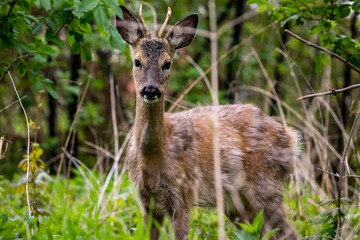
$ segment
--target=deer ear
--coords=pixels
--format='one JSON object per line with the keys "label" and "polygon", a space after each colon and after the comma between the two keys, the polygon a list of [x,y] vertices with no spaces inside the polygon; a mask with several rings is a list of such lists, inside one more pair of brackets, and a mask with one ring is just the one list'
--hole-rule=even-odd
{"label": "deer ear", "polygon": [[184,19],[176,23],[166,36],[166,38],[170,43],[173,47],[174,49],[178,49],[189,45],[192,41],[195,36],[198,23],[198,16],[197,14],[194,14],[190,15]]}
{"label": "deer ear", "polygon": [[122,37],[128,44],[132,45],[136,42],[141,38],[143,37],[143,35],[141,30],[140,25],[136,19],[124,6],[120,6],[122,10],[123,14],[123,19],[120,19],[116,14],[116,27],[119,33]]}

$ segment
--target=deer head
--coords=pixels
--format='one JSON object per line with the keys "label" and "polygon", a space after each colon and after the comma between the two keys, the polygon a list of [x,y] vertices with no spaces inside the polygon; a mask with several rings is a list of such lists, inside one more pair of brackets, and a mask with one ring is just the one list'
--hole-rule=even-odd
{"label": "deer head", "polygon": [[133,64],[133,75],[135,83],[136,94],[143,99],[144,102],[150,104],[158,101],[166,90],[170,73],[171,63],[176,50],[189,45],[195,36],[198,22],[198,18],[197,14],[192,14],[175,24],[172,28],[166,35],[164,34],[171,15],[171,8],[168,9],[166,20],[156,36],[152,36],[144,21],[142,14],[142,4],[139,9],[140,24],[136,19],[125,7],[121,6],[123,13],[123,19],[117,18],[116,26],[118,31],[124,40],[130,45]]}

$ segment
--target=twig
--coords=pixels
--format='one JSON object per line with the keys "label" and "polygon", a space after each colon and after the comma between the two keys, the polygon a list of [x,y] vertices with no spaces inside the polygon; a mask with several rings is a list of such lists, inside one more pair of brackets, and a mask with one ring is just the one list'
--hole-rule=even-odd
{"label": "twig", "polygon": [[303,42],[307,45],[312,47],[329,54],[348,65],[357,72],[360,73],[360,69],[355,66],[348,61],[342,57],[327,49],[321,47],[309,41],[304,39],[290,31],[291,30],[285,29],[285,32],[289,34],[291,36]]}
{"label": "twig", "polygon": [[227,30],[231,29],[237,25],[238,25],[247,20],[259,14],[258,13],[258,12],[254,10],[250,10],[252,11],[248,11],[242,14],[238,17],[226,23],[220,27],[217,31],[217,33],[218,37],[225,33]]}
{"label": "twig", "polygon": [[259,65],[260,68],[272,92],[276,99],[277,104],[280,114],[284,127],[287,127],[287,125],[285,117],[281,104],[280,100],[276,91],[275,87],[268,74],[259,57],[255,49],[252,47],[251,49],[252,53],[256,60]]}
{"label": "twig", "polygon": [[[10,143],[12,142],[6,139],[2,136],[1,138],[0,136],[0,160],[5,157],[5,153],[7,152],[8,144],[9,143]],[[2,152],[2,149],[5,141],[6,143],[5,149],[3,154]]]}
{"label": "twig", "polygon": [[89,146],[103,153],[104,153],[104,155],[113,159],[115,159],[115,155],[114,155],[107,150],[93,143],[86,140],[85,139],[84,143]]}
{"label": "twig", "polygon": [[29,178],[29,171],[30,165],[29,161],[30,149],[30,130],[29,123],[26,111],[23,105],[17,90],[13,79],[9,71],[7,71],[8,74],[12,83],[13,87],[18,99],[20,105],[22,109],[26,120],[27,130],[27,163],[26,182],[26,192],[28,209],[29,217],[31,217],[31,210],[29,192],[29,186],[28,182]]}
{"label": "twig", "polygon": [[[17,100],[13,102],[8,105],[2,109],[1,108],[0,113],[5,110],[7,109],[18,102],[20,101],[18,100]],[[19,99],[22,100],[28,96],[26,95],[21,98]]]}
{"label": "twig", "polygon": [[[115,156],[118,154],[119,148],[119,138],[117,122],[116,115],[115,95],[115,90],[114,77],[112,72],[110,72],[110,93],[111,111],[112,123],[113,127],[114,145],[114,154]],[[114,179],[114,185],[117,181],[118,175],[118,165],[115,166]]]}
{"label": "twig", "polygon": [[[81,163],[83,167],[91,173],[90,169],[87,168],[81,161],[74,157],[63,147],[62,146],[62,151],[66,154],[67,158],[72,162],[79,171],[79,172],[82,176],[87,184],[93,189],[94,189],[94,187],[89,179],[84,172],[80,167],[78,163]],[[96,180],[95,182],[97,183]]]}
{"label": "twig", "polygon": [[324,170],[320,169],[322,168],[317,168],[318,170],[324,173],[331,175],[335,177],[340,178],[340,175],[338,173],[334,173]]}
{"label": "twig", "polygon": [[341,178],[360,178],[360,176],[358,175],[346,175]]}
{"label": "twig", "polygon": [[98,203],[93,212],[92,215],[95,216],[95,213],[99,208],[101,204],[105,194],[105,192],[108,186],[115,169],[115,165],[118,165],[120,159],[124,150],[128,143],[132,135],[132,129],[134,128],[131,128],[127,134],[126,138],[125,138],[119,151],[118,154],[115,155],[115,157],[113,165],[108,174],[104,184],[101,190],[100,194],[98,198]]}
{"label": "twig", "polygon": [[303,96],[298,98],[297,100],[301,100],[309,98],[312,98],[320,96],[331,95],[331,94],[336,95],[338,93],[350,90],[355,88],[359,88],[360,86],[360,84],[356,84],[340,89],[332,89],[329,91],[320,93],[316,93]]}
{"label": "twig", "polygon": [[[94,64],[92,64],[88,80],[86,85],[82,96],[77,107],[74,118],[71,125],[65,142],[64,147],[66,149],[70,141],[70,138],[74,129],[75,125],[76,125],[78,116],[83,104],[85,97],[91,81],[92,72]],[[58,180],[63,162],[64,160],[64,153],[65,152],[61,153],[61,157],[55,180],[54,182],[56,182]],[[53,196],[55,192],[55,188],[56,184],[54,184],[53,187],[51,196]],[[53,197],[51,197],[48,205],[48,209],[50,208],[52,201]]]}
{"label": "twig", "polygon": [[340,208],[341,202],[340,203],[341,197],[341,187],[343,176],[342,178],[342,173],[344,166],[344,164],[347,164],[346,157],[350,145],[351,139],[354,133],[354,130],[356,126],[359,119],[360,113],[360,106],[359,108],[355,118],[350,131],[349,138],[345,147],[344,150],[340,163],[340,171],[339,169],[340,176],[338,184],[339,185],[338,190],[338,202],[339,206],[338,215],[338,221],[336,235],[337,236],[340,238],[341,234],[341,227],[342,223],[341,218],[341,212]]}
{"label": "twig", "polygon": [[[213,102],[217,104],[214,105],[219,105],[217,97],[213,91],[213,89],[209,80],[205,74],[204,77],[204,81],[211,95],[212,99]],[[195,68],[200,74],[200,75],[204,74],[204,72],[200,66],[188,55],[185,55],[185,57]]]}

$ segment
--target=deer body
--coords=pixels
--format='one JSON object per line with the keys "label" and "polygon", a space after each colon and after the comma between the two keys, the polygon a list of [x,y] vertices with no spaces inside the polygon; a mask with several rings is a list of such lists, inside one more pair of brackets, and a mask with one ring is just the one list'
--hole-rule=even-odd
{"label": "deer body", "polygon": [[[176,49],[187,46],[192,40],[196,32],[183,31],[187,28],[197,29],[197,15],[191,15],[175,25],[165,38],[161,37],[153,38],[149,36],[149,32],[143,21],[141,12],[142,25],[138,21],[123,6],[124,20],[118,20],[118,29],[124,40],[130,44],[134,63],[133,73],[136,91],[136,114],[134,126],[134,134],[130,142],[126,162],[130,179],[139,190],[144,221],[148,221],[148,214],[152,211],[152,217],[161,224],[165,215],[170,217],[177,239],[186,239],[188,232],[188,222],[192,206],[216,206],[214,179],[213,139],[214,135],[213,113],[217,114],[219,123],[218,133],[220,145],[221,177],[224,197],[225,213],[231,221],[252,220],[260,210],[264,209],[265,231],[280,226],[275,238],[294,239],[296,234],[286,220],[282,204],[282,179],[291,172],[298,147],[296,133],[266,115],[253,105],[247,104],[201,107],[186,111],[172,114],[164,113],[164,97],[162,93],[166,91],[171,61]],[[152,224],[151,239],[159,239],[159,230]]]}

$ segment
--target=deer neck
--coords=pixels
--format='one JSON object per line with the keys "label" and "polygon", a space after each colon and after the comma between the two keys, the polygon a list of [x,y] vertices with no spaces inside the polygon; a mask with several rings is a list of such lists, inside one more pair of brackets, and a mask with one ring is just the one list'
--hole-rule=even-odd
{"label": "deer neck", "polygon": [[158,102],[150,104],[144,102],[141,96],[137,96],[136,99],[135,133],[137,154],[138,153],[145,161],[158,162],[164,157],[165,134],[164,119],[164,100],[162,96]]}

